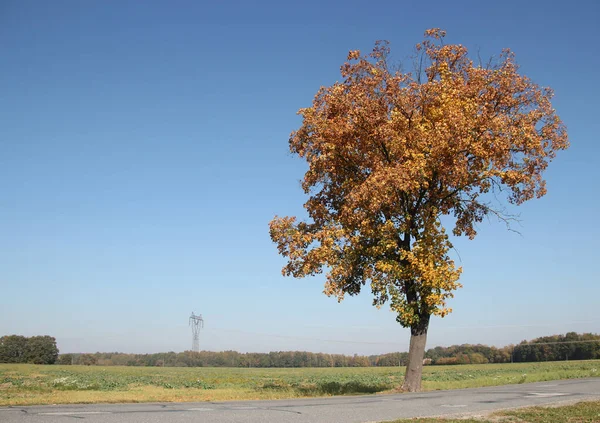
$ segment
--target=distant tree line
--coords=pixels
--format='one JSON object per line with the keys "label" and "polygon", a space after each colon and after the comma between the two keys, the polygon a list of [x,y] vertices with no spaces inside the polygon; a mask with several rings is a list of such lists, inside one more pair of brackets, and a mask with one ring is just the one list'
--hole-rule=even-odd
{"label": "distant tree line", "polygon": [[21,363],[44,364],[54,364],[58,358],[59,352],[57,347],[55,338],[48,336],[37,336],[27,337],[16,335],[9,335],[0,338],[0,363]]}
{"label": "distant tree line", "polygon": [[262,353],[241,353],[234,351],[224,351],[220,352],[204,351],[198,352],[186,351],[178,353],[174,352],[147,354],[105,353],[85,354],[64,354],[59,357],[58,364],[65,364],[101,365],[108,366],[114,365],[131,366],[197,367],[332,367],[366,367],[371,366],[370,357],[357,355],[351,356],[336,354],[315,353],[302,351],[293,351]]}
{"label": "distant tree line", "polygon": [[501,348],[491,347],[484,345],[458,345],[447,347],[436,347],[427,351],[426,356],[434,365],[467,364],[499,363],[516,362],[532,362],[551,361],[600,359],[600,335],[588,333],[580,334],[570,332],[564,335],[556,335],[537,338],[530,341],[523,341],[516,345],[511,345]]}
{"label": "distant tree line", "polygon": [[[58,362],[64,364],[143,366],[189,367],[357,367],[380,366],[405,366],[408,359],[407,352],[400,352],[369,356],[316,353],[301,351],[285,351],[265,353],[241,353],[234,351],[213,352],[209,351],[194,352],[187,351],[179,353],[174,352],[150,354],[101,353],[91,354],[65,354],[60,356]],[[573,332],[565,334],[539,338],[500,348],[480,344],[476,345],[466,344],[447,347],[436,347],[428,350],[425,355],[425,364],[435,365],[472,364],[567,360],[600,359],[600,335],[590,334],[579,334]]]}
{"label": "distant tree line", "polygon": [[[95,365],[110,366],[114,365],[129,366],[202,367],[355,367],[382,366],[405,366],[408,359],[407,352],[398,352],[371,356],[316,353],[301,351],[285,351],[265,353],[241,353],[234,351],[213,352],[209,351],[194,352],[190,351],[147,354],[106,353],[84,354],[58,354],[55,339],[49,336],[27,337],[12,335],[0,338],[0,362],[17,363]],[[564,335],[557,335],[539,338],[500,348],[479,344],[475,345],[467,344],[430,348],[425,355],[425,364],[434,365],[448,365],[571,360],[600,359],[600,335],[588,333],[580,334],[570,332]]]}
{"label": "distant tree line", "polygon": [[574,332],[570,332],[564,335],[556,335],[538,338],[528,343],[524,341],[519,344],[514,346],[513,353],[513,360],[516,362],[530,362],[549,361],[572,360],[600,359],[600,335],[588,333],[580,335]]}
{"label": "distant tree line", "polygon": [[475,345],[467,344],[455,345],[447,347],[436,347],[428,350],[425,356],[428,363],[425,364],[442,365],[467,364],[502,363],[511,362],[511,353],[513,346],[509,346],[498,348],[479,344]]}

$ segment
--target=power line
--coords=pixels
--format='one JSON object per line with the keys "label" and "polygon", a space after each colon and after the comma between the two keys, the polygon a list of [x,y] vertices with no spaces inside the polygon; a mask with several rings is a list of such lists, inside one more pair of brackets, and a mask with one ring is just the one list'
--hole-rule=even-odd
{"label": "power line", "polygon": [[450,326],[440,327],[440,329],[479,329],[502,328],[516,328],[539,327],[552,327],[563,326],[571,324],[580,324],[599,323],[600,321],[590,320],[592,321],[576,321],[551,323],[541,324],[529,324],[499,325],[476,325],[454,326]]}
{"label": "power line", "polygon": [[406,346],[406,343],[382,342],[356,341],[328,339],[326,339],[296,336],[287,335],[271,334],[229,329],[225,329],[213,328],[221,332],[239,333],[256,336],[263,336],[286,339],[305,340],[322,342],[337,343],[355,344],[372,345],[385,345]]}
{"label": "power line", "polygon": [[[323,342],[332,343],[347,344],[370,345],[386,345],[407,347],[407,343],[388,342],[366,341],[355,341],[345,340],[327,339],[308,337],[263,333],[246,331],[234,329],[228,329],[212,328],[221,332],[237,333],[257,336],[263,336],[275,338],[301,340]],[[505,327],[509,328],[522,327],[551,326],[556,326],[551,324],[549,325],[505,325],[483,326],[459,326],[442,328],[442,329],[455,328],[496,328]],[[595,321],[574,321],[570,322],[563,322],[567,324],[584,323],[595,323]],[[361,327],[367,329],[375,328],[375,326]]]}
{"label": "power line", "polygon": [[517,347],[527,345],[547,345],[566,344],[587,343],[593,343],[591,342],[600,343],[600,339],[596,339],[598,340],[587,340],[565,341],[548,342],[530,343],[523,343],[515,345],[515,347]]}

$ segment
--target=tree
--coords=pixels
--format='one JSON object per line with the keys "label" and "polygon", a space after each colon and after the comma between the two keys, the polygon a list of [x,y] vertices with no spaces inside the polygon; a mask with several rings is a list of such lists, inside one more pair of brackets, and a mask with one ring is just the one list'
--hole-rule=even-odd
{"label": "tree", "polygon": [[[60,365],[71,365],[73,362],[73,355],[71,354],[60,354],[58,358],[56,363]],[[114,365],[114,364],[115,363],[111,364]]]}
{"label": "tree", "polygon": [[8,335],[0,338],[0,363],[22,363],[26,362],[25,356],[26,355],[28,339],[26,337],[17,335]]}
{"label": "tree", "polygon": [[567,132],[551,105],[552,90],[538,86],[519,72],[512,53],[504,49],[496,64],[474,65],[463,45],[444,45],[445,31],[433,29],[425,32],[425,41],[417,45],[414,72],[405,73],[388,66],[389,48],[387,42],[379,42],[368,56],[352,50],[341,70],[343,81],[318,90],[311,107],[300,109],[303,125],[289,137],[290,151],[307,161],[309,166],[301,185],[309,197],[304,206],[308,215],[307,221],[299,221],[294,217],[275,217],[270,223],[270,234],[280,254],[288,259],[282,274],[299,278],[327,271],[324,293],[341,301],[345,294],[356,296],[368,282],[378,308],[388,302],[399,323],[411,331],[408,363],[403,388],[412,392],[420,389],[423,355],[431,315],[444,316],[452,311],[445,302],[459,286],[460,271],[448,254],[452,245],[441,221],[450,222],[454,235],[475,238],[477,224],[487,216],[496,216],[508,223],[510,217],[502,206],[502,198],[515,205],[545,194],[546,189],[542,174],[557,151],[568,148]]}
{"label": "tree", "polygon": [[[88,366],[97,364],[97,358],[94,354],[81,354],[78,358],[78,364]],[[127,364],[130,365],[132,364]]]}
{"label": "tree", "polygon": [[55,363],[58,357],[58,350],[55,338],[48,336],[39,336],[27,337],[16,335],[5,336],[0,338],[0,362],[16,363],[51,364]]}
{"label": "tree", "polygon": [[25,358],[25,362],[36,364],[54,364],[57,360],[59,351],[57,347],[55,338],[48,336],[34,336],[29,338],[28,337]]}

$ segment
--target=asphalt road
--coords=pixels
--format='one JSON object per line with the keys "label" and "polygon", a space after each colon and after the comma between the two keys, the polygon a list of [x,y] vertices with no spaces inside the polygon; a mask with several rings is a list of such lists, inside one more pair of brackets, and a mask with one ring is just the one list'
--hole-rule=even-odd
{"label": "asphalt road", "polygon": [[125,422],[140,423],[166,422],[170,423],[191,422],[227,423],[231,422],[256,423],[260,422],[287,423],[343,423],[376,422],[401,418],[454,415],[480,414],[499,409],[548,404],[559,402],[592,399],[600,400],[600,378],[592,378],[484,388],[409,394],[356,396],[266,401],[182,403],[68,405],[21,407],[0,407],[0,422],[5,423],[69,422],[75,419],[101,423]]}

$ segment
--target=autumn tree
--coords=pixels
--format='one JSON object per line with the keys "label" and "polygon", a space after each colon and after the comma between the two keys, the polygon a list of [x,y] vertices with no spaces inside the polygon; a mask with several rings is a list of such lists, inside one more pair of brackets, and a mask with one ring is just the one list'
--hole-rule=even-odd
{"label": "autumn tree", "polygon": [[475,237],[477,224],[490,214],[505,219],[502,199],[517,205],[547,193],[542,174],[557,151],[568,147],[567,131],[551,105],[552,90],[538,86],[521,74],[511,52],[505,49],[493,64],[484,65],[472,62],[465,46],[444,44],[445,31],[434,29],[425,32],[425,41],[416,45],[415,66],[410,72],[394,69],[388,64],[389,46],[380,41],[369,55],[352,50],[341,70],[343,81],[318,90],[311,107],[301,109],[302,126],[289,137],[290,150],[307,161],[309,167],[302,181],[303,189],[309,197],[304,206],[309,218],[300,222],[294,217],[275,217],[270,223],[270,234],[280,253],[288,259],[282,274],[300,277],[326,272],[325,293],[341,301],[346,294],[355,295],[368,283],[377,307],[389,303],[399,323],[411,331],[408,363],[403,388],[412,392],[420,389],[423,357],[431,315],[443,317],[451,311],[446,301],[459,286],[460,271],[449,255],[452,245],[442,222],[450,222],[453,235]]}

